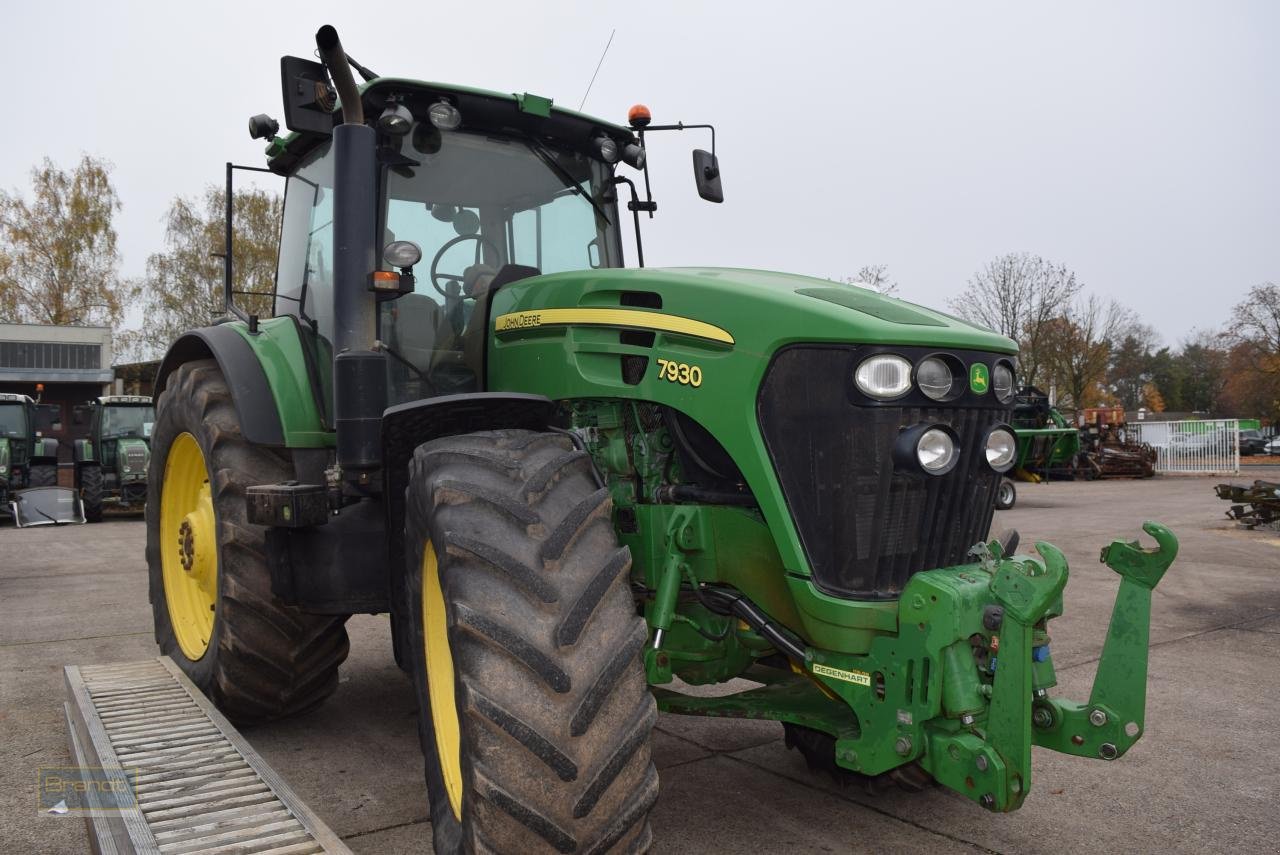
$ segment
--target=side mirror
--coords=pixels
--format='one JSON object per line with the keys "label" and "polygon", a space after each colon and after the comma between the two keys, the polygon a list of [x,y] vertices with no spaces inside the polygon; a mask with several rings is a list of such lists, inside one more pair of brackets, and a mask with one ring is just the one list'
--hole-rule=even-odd
{"label": "side mirror", "polygon": [[284,104],[284,121],[287,128],[292,131],[331,135],[336,116],[330,112],[336,104],[336,94],[329,84],[328,72],[323,64],[302,58],[286,56],[281,58],[282,91]]}
{"label": "side mirror", "polygon": [[723,203],[723,195],[718,160],[715,155],[705,150],[695,149],[693,153],[693,160],[695,180],[699,196],[705,200],[716,203]]}

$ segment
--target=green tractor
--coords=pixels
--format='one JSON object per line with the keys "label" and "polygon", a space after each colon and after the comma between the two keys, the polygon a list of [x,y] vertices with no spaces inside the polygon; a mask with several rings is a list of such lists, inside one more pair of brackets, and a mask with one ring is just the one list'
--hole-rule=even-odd
{"label": "green tractor", "polygon": [[[312,709],[334,691],[348,644],[343,622],[353,613],[389,613],[395,657],[414,685],[436,852],[635,851],[647,847],[658,780],[649,749],[656,712],[775,720],[813,766],[862,781],[945,785],[992,812],[1017,809],[1030,791],[1032,746],[1110,761],[1125,753],[1143,733],[1151,590],[1175,556],[1177,541],[1164,526],[1145,524],[1157,547],[1117,541],[1102,551],[1122,582],[1092,695],[1085,703],[1056,696],[1048,621],[1061,612],[1068,563],[1053,545],[1016,555],[1016,533],[988,539],[997,485],[1014,461],[1015,342],[934,311],[838,283],[757,270],[642,267],[640,217],[654,212],[644,162],[652,134],[707,126],[652,124],[647,108],[633,107],[626,127],[553,106],[551,99],[379,76],[346,56],[331,26],[316,33],[321,62],[283,58],[287,136],[265,115],[249,121],[286,188],[273,318],[262,319],[238,305],[227,269],[228,322],[188,333],[174,343],[159,368],[147,510],[151,597],[158,645],[236,722],[257,722]],[[714,150],[694,152],[695,181],[703,198],[723,199]],[[679,690],[744,677],[749,690],[712,699]],[[623,267],[622,234],[630,212],[639,266]]]}
{"label": "green tractor", "polygon": [[6,512],[9,506],[9,495],[12,491],[29,487],[57,486],[57,442],[55,438],[38,436],[35,414],[36,402],[26,394],[0,393],[0,512]]}
{"label": "green tractor", "polygon": [[102,397],[75,409],[75,423],[89,425],[88,437],[74,441],[75,486],[82,499],[86,521],[100,522],[104,505],[113,505],[121,509],[142,508],[147,496],[147,476],[150,460],[150,438],[155,419],[155,411],[151,397],[132,395],[115,395]]}

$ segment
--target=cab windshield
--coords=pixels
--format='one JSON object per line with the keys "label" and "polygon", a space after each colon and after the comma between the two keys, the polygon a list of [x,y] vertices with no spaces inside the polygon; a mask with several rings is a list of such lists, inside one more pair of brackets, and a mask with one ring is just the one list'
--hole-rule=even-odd
{"label": "cab windshield", "polygon": [[413,135],[403,149],[404,157],[417,163],[393,166],[387,171],[383,244],[405,239],[420,246],[423,258],[415,267],[414,292],[381,304],[378,333],[390,356],[392,402],[480,389],[487,303],[492,279],[507,265],[520,265],[526,275],[622,266],[616,207],[604,201],[611,174],[606,164],[579,153],[568,153],[526,139],[464,132],[440,133],[434,129]]}
{"label": "cab windshield", "polygon": [[25,409],[21,404],[0,404],[0,436],[9,437],[26,437],[27,431]]}
{"label": "cab windshield", "polygon": [[[521,265],[523,275],[623,266],[617,208],[613,201],[612,168],[602,161],[526,137],[459,130],[443,132],[420,121],[392,148],[381,152],[383,201],[379,226],[379,251],[394,240],[413,241],[423,254],[414,268],[414,291],[379,303],[377,336],[388,355],[390,403],[482,389],[484,330],[490,284],[504,265]],[[333,166],[331,141],[325,141],[306,156],[287,184],[277,281],[276,312],[295,314],[322,340],[333,340]]]}
{"label": "cab windshield", "polygon": [[108,406],[103,409],[102,420],[102,438],[121,438],[125,437],[150,438],[152,426],[154,422],[154,411],[153,407],[139,406],[126,407]]}

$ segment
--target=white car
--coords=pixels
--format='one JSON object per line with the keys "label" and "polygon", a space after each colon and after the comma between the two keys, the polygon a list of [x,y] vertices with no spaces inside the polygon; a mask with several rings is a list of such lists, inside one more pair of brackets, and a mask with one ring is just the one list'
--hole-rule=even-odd
{"label": "white car", "polygon": [[1280,455],[1280,436],[1276,436],[1269,440],[1264,447],[1265,453],[1269,455]]}

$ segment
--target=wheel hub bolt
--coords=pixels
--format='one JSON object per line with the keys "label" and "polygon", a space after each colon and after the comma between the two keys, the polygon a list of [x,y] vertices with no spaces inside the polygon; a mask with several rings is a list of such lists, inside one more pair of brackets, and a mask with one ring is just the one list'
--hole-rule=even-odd
{"label": "wheel hub bolt", "polygon": [[1105,711],[1098,709],[1093,709],[1089,715],[1089,720],[1092,725],[1100,727],[1106,724],[1107,718]]}
{"label": "wheel hub bolt", "polygon": [[977,769],[981,772],[987,771],[989,767],[989,762],[986,756],[981,754],[976,757],[975,764]]}
{"label": "wheel hub bolt", "polygon": [[194,530],[189,520],[184,519],[180,525],[179,536],[178,538],[180,561],[184,570],[190,572],[194,563]]}
{"label": "wheel hub bolt", "polygon": [[912,748],[912,740],[907,736],[901,736],[896,739],[894,746],[896,753],[903,756],[910,755]]}

